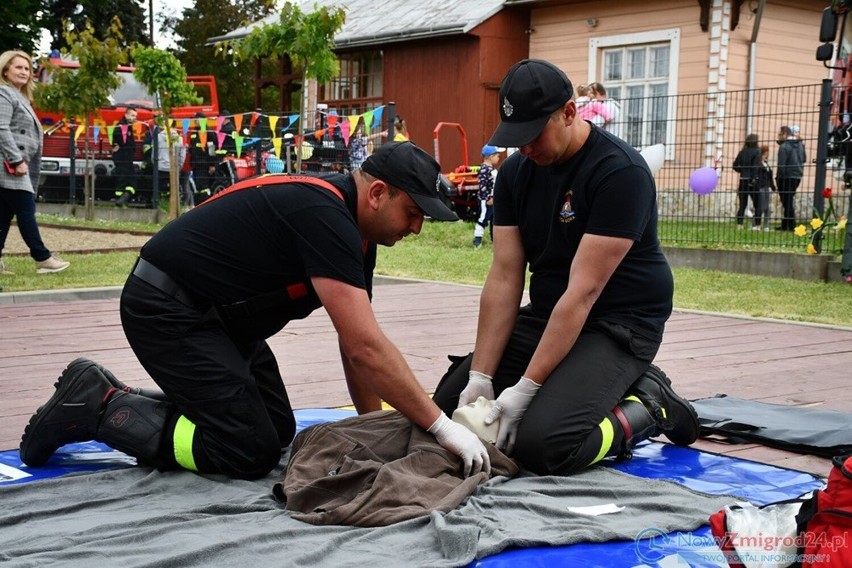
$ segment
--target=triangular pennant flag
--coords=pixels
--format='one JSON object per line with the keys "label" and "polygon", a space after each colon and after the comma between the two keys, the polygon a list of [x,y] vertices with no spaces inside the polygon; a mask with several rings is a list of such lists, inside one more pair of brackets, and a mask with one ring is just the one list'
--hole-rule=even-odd
{"label": "triangular pennant flag", "polygon": [[233,120],[235,127],[236,131],[241,131],[242,127],[242,124],[244,116],[241,112],[238,114],[234,115]]}
{"label": "triangular pennant flag", "polygon": [[276,125],[280,117],[271,115],[268,118],[271,131],[272,131],[274,134]]}
{"label": "triangular pennant flag", "polygon": [[366,112],[362,114],[362,118],[364,122],[366,131],[369,131],[371,127],[373,120],[373,111],[371,110]]}
{"label": "triangular pennant flag", "polygon": [[256,112],[252,112],[250,120],[250,126],[252,129],[255,125],[260,115]]}
{"label": "triangular pennant flag", "polygon": [[93,137],[94,143],[98,143],[101,126],[94,126],[93,129]]}
{"label": "triangular pennant flag", "polygon": [[222,148],[224,140],[226,134],[220,131],[216,131],[217,139],[217,148],[220,149]]}
{"label": "triangular pennant flag", "polygon": [[85,130],[85,125],[82,124],[77,127],[74,137],[75,143],[81,135]]}
{"label": "triangular pennant flag", "polygon": [[185,138],[187,134],[190,126],[190,119],[186,118],[185,117],[182,121],[182,133]]}
{"label": "triangular pennant flag", "polygon": [[288,117],[289,120],[288,129],[298,120],[299,116],[298,114],[293,114]]}
{"label": "triangular pennant flag", "polygon": [[120,126],[120,130],[122,135],[122,139],[125,144],[127,141],[127,137],[128,125],[126,124],[122,124],[118,126]]}
{"label": "triangular pennant flag", "polygon": [[216,130],[217,132],[221,131],[223,123],[225,119],[225,116],[218,116],[216,119]]}
{"label": "triangular pennant flag", "polygon": [[201,130],[199,133],[199,139],[201,143],[203,148],[207,148],[207,134],[206,130]]}
{"label": "triangular pennant flag", "polygon": [[314,132],[314,136],[316,140],[321,140],[324,135],[326,131],[326,129],[319,129],[321,130],[317,130]]}
{"label": "triangular pennant flag", "polygon": [[357,126],[360,119],[360,115],[350,115],[349,117],[348,115],[349,132],[351,133],[356,131]]}
{"label": "triangular pennant flag", "polygon": [[383,115],[384,105],[383,105],[373,109],[373,118],[376,124],[377,124],[381,123],[382,115]]}
{"label": "triangular pennant flag", "polygon": [[207,128],[207,118],[205,117],[203,118],[198,118],[199,130],[202,132],[206,132]]}
{"label": "triangular pennant flag", "polygon": [[135,122],[132,126],[132,131],[138,139],[141,135],[143,127],[143,124],[139,122]]}
{"label": "triangular pennant flag", "polygon": [[235,142],[237,157],[240,157],[242,153],[244,137],[236,134],[232,134],[233,138],[234,138]]}
{"label": "triangular pennant flag", "polygon": [[340,129],[344,140],[344,144],[347,146],[349,145],[350,131],[350,124],[348,120],[340,123]]}
{"label": "triangular pennant flag", "polygon": [[272,142],[275,154],[276,157],[280,158],[281,153],[282,139],[283,138],[277,137],[273,137]]}
{"label": "triangular pennant flag", "polygon": [[115,126],[108,126],[107,129],[107,136],[110,143],[111,144],[113,139],[114,127]]}

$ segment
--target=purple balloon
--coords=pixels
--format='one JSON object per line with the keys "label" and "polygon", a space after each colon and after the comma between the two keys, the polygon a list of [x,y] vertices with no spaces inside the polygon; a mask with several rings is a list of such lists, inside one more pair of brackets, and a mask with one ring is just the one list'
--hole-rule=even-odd
{"label": "purple balloon", "polygon": [[715,189],[718,180],[716,170],[711,167],[704,167],[697,169],[690,175],[689,182],[689,186],[695,194],[704,195],[709,194]]}

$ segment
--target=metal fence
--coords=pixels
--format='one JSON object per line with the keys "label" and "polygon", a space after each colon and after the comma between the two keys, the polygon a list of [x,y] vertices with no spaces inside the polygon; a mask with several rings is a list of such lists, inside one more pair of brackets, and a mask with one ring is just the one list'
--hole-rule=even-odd
{"label": "metal fence", "polygon": [[[834,206],[839,215],[846,215],[849,207],[850,191],[843,181],[845,162],[839,156],[828,161],[823,182],[817,166],[821,84],[779,88],[703,93],[621,100],[620,131],[626,140],[638,148],[657,143],[665,144],[666,162],[656,176],[661,239],[664,245],[723,248],[747,248],[801,252],[806,251],[809,239],[790,232],[773,230],[781,223],[782,211],[777,192],[771,193],[769,231],[748,231],[752,219],[746,218],[744,230],[739,230],[735,219],[738,203],[739,174],[733,170],[732,165],[748,134],[757,134],[760,145],[769,145],[769,162],[775,173],[778,150],[776,139],[781,126],[798,125],[806,153],[804,175],[795,197],[796,224],[808,224],[812,218],[814,204],[822,209],[822,192],[825,187],[832,188]],[[690,177],[698,168],[715,168],[717,181],[716,187],[708,194],[697,194],[690,186]],[[823,252],[839,252],[843,246],[844,231],[828,230],[822,242]],[[654,114],[666,120],[642,122],[643,109],[662,107],[664,112]],[[754,215],[750,203],[745,215]]]}

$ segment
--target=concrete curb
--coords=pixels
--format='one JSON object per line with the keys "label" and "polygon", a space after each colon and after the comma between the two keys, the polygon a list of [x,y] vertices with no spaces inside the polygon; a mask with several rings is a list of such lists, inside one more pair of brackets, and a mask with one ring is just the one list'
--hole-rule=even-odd
{"label": "concrete curb", "polygon": [[[122,286],[110,287],[85,288],[71,289],[11,292],[0,292],[0,305],[9,305],[42,302],[60,302],[86,300],[118,299],[121,294]],[[384,276],[374,276],[374,285],[395,285],[416,283],[425,281]]]}
{"label": "concrete curb", "polygon": [[120,297],[122,287],[113,287],[85,288],[72,289],[37,291],[7,292],[0,293],[0,305],[5,305],[44,302],[60,302],[84,300],[91,300],[112,299]]}

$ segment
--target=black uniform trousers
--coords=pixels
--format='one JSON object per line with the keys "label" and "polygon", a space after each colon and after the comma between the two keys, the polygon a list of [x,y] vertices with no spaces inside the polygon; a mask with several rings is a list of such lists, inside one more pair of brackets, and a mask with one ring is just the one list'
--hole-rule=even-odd
{"label": "black uniform trousers", "polygon": [[[650,365],[659,347],[659,342],[651,341],[618,324],[599,322],[586,325],[569,353],[560,363],[536,394],[520,422],[513,457],[527,469],[542,475],[552,474],[564,475],[579,471],[598,460],[603,449],[608,455],[619,449],[623,439],[622,432],[612,411],[625,397],[630,387]],[[528,365],[545,329],[548,320],[535,317],[530,309],[522,308],[493,380],[495,396],[518,382]],[[451,367],[438,385],[433,399],[448,416],[456,409],[460,393],[467,384],[472,354]],[[607,418],[612,428],[604,428],[600,425]]]}
{"label": "black uniform trousers", "polygon": [[[281,450],[290,444],[295,434],[295,417],[275,357],[265,340],[240,340],[232,337],[216,308],[209,304],[187,305],[131,274],[121,296],[121,321],[129,343],[141,364],[174,405],[178,414],[184,416],[195,425],[192,452],[198,471],[209,473],[221,473],[232,477],[249,479],[263,477],[276,466],[281,456]],[[174,462],[172,432],[165,432],[161,451]]]}

